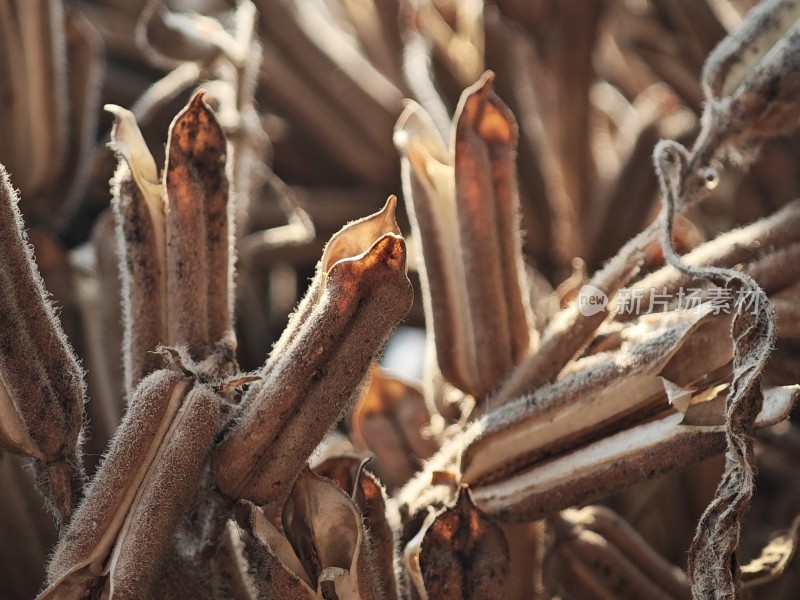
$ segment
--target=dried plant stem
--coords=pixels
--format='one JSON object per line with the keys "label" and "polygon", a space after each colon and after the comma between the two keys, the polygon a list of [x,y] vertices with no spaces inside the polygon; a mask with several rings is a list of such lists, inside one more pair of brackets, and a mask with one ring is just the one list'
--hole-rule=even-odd
{"label": "dried plant stem", "polygon": [[726,408],[726,439],[728,447],[725,470],[714,499],[701,518],[689,556],[689,576],[696,598],[736,597],[740,589],[740,575],[739,562],[735,556],[738,548],[741,523],[754,492],[755,464],[752,433],[756,418],[764,402],[761,380],[761,374],[774,342],[775,334],[774,315],[765,293],[751,277],[734,270],[686,265],[674,251],[671,240],[674,216],[682,200],[680,194],[682,169],[689,160],[684,148],[673,142],[661,142],[655,149],[655,162],[665,204],[662,235],[662,245],[666,259],[674,267],[689,277],[706,278],[718,286],[753,295],[756,308],[754,312],[740,299],[735,303],[731,329],[734,345],[733,378]]}

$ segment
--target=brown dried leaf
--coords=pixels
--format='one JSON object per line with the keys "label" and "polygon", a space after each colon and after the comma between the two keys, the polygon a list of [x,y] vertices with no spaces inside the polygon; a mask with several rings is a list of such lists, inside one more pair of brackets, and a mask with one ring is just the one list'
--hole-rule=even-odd
{"label": "brown dried leaf", "polygon": [[262,510],[248,501],[240,500],[235,509],[236,520],[243,531],[243,539],[246,555],[251,566],[250,574],[257,590],[264,598],[286,598],[316,600],[316,594],[311,581],[290,543],[264,515]]}

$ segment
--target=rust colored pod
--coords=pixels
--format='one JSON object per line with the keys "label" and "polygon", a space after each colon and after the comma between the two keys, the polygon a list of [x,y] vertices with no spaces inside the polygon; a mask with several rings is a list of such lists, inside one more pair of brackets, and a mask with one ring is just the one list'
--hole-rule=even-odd
{"label": "rust colored pod", "polygon": [[439,367],[447,380],[465,392],[482,399],[527,355],[531,344],[529,308],[523,298],[527,298],[519,225],[519,206],[515,161],[518,132],[515,117],[492,89],[493,75],[488,71],[477,83],[464,91],[454,118],[452,146],[448,149],[436,130],[431,118],[420,105],[409,103],[397,123],[394,138],[402,157],[402,168],[407,210],[425,262],[421,274],[425,295],[425,311],[432,329]]}
{"label": "rust colored pod", "polygon": [[367,371],[389,334],[410,309],[413,292],[406,274],[406,252],[404,239],[395,232],[394,209],[396,201],[392,196],[382,212],[346,227],[329,242],[308,295],[297,310],[304,318],[293,318],[262,373],[264,378],[249,395],[239,419],[222,443],[213,461],[214,474],[222,491],[233,499],[246,498],[261,505],[282,500],[288,493],[297,475],[315,448],[352,402]]}
{"label": "rust colored pod", "polygon": [[194,96],[187,107],[175,117],[170,129],[164,178],[167,200],[166,237],[167,241],[167,290],[168,344],[187,343],[192,357],[200,359],[229,331],[231,324],[229,291],[231,287],[229,258],[228,201],[228,182],[225,170],[227,155],[224,133],[200,92]]}

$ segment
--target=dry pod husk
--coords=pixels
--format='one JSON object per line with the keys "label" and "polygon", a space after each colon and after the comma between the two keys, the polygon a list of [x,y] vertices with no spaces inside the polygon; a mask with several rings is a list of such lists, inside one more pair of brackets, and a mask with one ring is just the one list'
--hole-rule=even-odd
{"label": "dry pod husk", "polygon": [[57,521],[62,525],[67,522],[81,495],[83,471],[80,461],[80,447],[85,389],[82,370],[64,334],[50,302],[25,234],[18,207],[18,200],[5,168],[0,164],[0,242],[4,255],[0,270],[0,448],[36,459],[37,483]]}
{"label": "dry pod husk", "polygon": [[[111,442],[110,448],[67,529],[60,539],[48,569],[49,586],[39,598],[82,598],[86,593],[104,590],[115,598],[140,598],[151,590],[173,548],[173,537],[184,515],[187,505],[195,495],[208,459],[219,422],[221,400],[216,393],[190,376],[173,370],[159,370],[145,378],[134,391],[124,418]],[[153,525],[154,514],[158,519],[158,526]]]}
{"label": "dry pod husk", "polygon": [[131,112],[116,106],[105,107],[117,117],[111,141],[121,160],[113,182],[126,316],[126,378],[129,391],[145,375],[164,365],[163,358],[152,353],[159,344],[186,345],[191,358],[201,361],[222,348],[218,363],[209,367],[214,374],[231,374],[230,354],[232,350],[232,303],[231,234],[229,222],[229,189],[226,167],[227,146],[223,131],[200,91],[172,121],[167,143],[167,161],[161,177]]}
{"label": "dry pod husk", "polygon": [[60,0],[11,0],[0,7],[0,95],[4,99],[0,103],[0,161],[6,165],[26,198],[23,210],[27,218],[61,229],[76,209],[88,179],[101,84],[102,64],[102,43],[92,25],[83,17],[77,4]]}
{"label": "dry pod husk", "polygon": [[214,458],[214,473],[221,490],[231,498],[244,498],[260,504],[281,503],[287,495],[298,473],[330,427],[337,422],[354,399],[363,378],[387,337],[409,310],[414,295],[406,273],[405,245],[394,219],[395,198],[391,197],[382,211],[347,226],[332,238],[325,249],[314,280],[261,373],[263,379],[246,396],[237,422],[227,434]]}
{"label": "dry pod husk", "polygon": [[691,597],[688,581],[682,571],[666,562],[627,522],[607,508],[600,506],[590,506],[580,510],[572,509],[566,510],[550,519],[554,537],[543,560],[546,580],[563,599],[575,600],[593,597],[606,598],[641,598],[687,600]]}
{"label": "dry pod husk", "polygon": [[438,448],[438,443],[430,431],[430,415],[421,390],[407,381],[392,376],[376,366],[371,370],[369,382],[351,411],[350,422],[353,438],[361,449],[367,449],[374,453],[378,471],[384,481],[393,488],[403,485]]}
{"label": "dry pod husk", "polygon": [[453,123],[453,137],[449,151],[425,109],[413,103],[408,104],[395,129],[395,143],[401,153],[406,204],[414,233],[419,242],[424,263],[420,268],[425,294],[425,307],[439,368],[447,380],[461,390],[482,399],[520,362],[530,349],[530,311],[527,304],[526,278],[522,259],[515,159],[518,136],[516,120],[492,89],[493,74],[487,73],[474,85],[463,92]]}
{"label": "dry pod husk", "polygon": [[680,185],[683,204],[690,204],[704,195],[706,190],[715,188],[719,180],[716,170],[719,160],[731,156],[744,163],[751,162],[758,152],[753,152],[769,137],[788,133],[796,129],[800,115],[796,100],[800,83],[800,8],[795,0],[768,0],[748,11],[738,28],[721,42],[708,57],[703,68],[702,86],[706,98],[702,121],[702,130],[684,164]]}
{"label": "dry pod husk", "polygon": [[800,4],[794,0],[765,0],[749,11],[739,28],[726,38],[708,57],[704,66],[702,82],[709,105],[705,117],[713,122],[718,119],[723,122],[713,125],[724,130],[726,136],[751,138],[778,135],[794,128],[799,114],[796,107],[797,83],[800,78],[800,63],[797,59],[800,42]]}
{"label": "dry pod husk", "polygon": [[[520,521],[543,517],[573,505],[597,500],[637,482],[681,468],[723,451],[726,442],[724,425],[688,425],[683,423],[685,415],[676,413],[613,434],[561,456],[523,470],[496,482],[478,486],[474,490],[475,501],[491,515],[504,520]],[[764,407],[756,419],[756,428],[767,427],[785,420],[798,396],[798,386],[766,390]],[[722,415],[718,414],[717,421],[722,421]]]}
{"label": "dry pod husk", "polygon": [[604,431],[641,419],[669,408],[663,379],[687,389],[700,385],[704,390],[717,384],[724,378],[724,371],[715,377],[731,360],[732,355],[726,315],[716,315],[707,312],[688,316],[676,315],[677,323],[659,335],[657,331],[649,334],[650,338],[595,364],[566,375],[557,382],[491,413],[471,427],[477,436],[466,446],[461,459],[462,479],[474,487],[481,481],[497,480],[537,461],[601,436]]}
{"label": "dry pod husk", "polygon": [[[252,563],[256,588],[266,597],[303,598],[335,597],[341,600],[368,600],[395,597],[394,572],[379,568],[376,562],[380,555],[374,552],[371,539],[361,513],[349,496],[332,482],[304,469],[298,478],[283,510],[282,521],[284,533],[279,532],[259,508],[243,500],[237,507],[237,520],[247,535],[245,539],[247,553]],[[390,577],[386,581],[381,576]]]}
{"label": "dry pod husk", "polygon": [[508,543],[501,528],[475,505],[467,486],[461,486],[454,505],[429,518],[415,538],[411,540],[404,550],[404,558],[418,597],[424,600],[445,600],[451,598],[475,599],[504,597],[509,571]]}

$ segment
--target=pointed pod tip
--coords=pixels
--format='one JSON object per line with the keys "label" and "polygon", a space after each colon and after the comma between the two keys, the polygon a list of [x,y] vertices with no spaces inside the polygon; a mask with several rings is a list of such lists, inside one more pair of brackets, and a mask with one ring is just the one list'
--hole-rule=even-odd
{"label": "pointed pod tip", "polygon": [[396,220],[396,212],[397,204],[398,200],[396,195],[393,194],[388,197],[386,202],[384,206],[381,211],[387,219],[392,219],[394,222],[394,229],[398,228],[397,227]]}
{"label": "pointed pod tip", "polygon": [[192,108],[208,107],[204,101],[207,93],[206,90],[201,88],[195,92],[190,100],[189,105]]}
{"label": "pointed pod tip", "polygon": [[118,118],[125,113],[131,111],[128,111],[122,107],[118,105],[112,103],[108,103],[103,105],[103,110],[111,114],[116,118]]}

